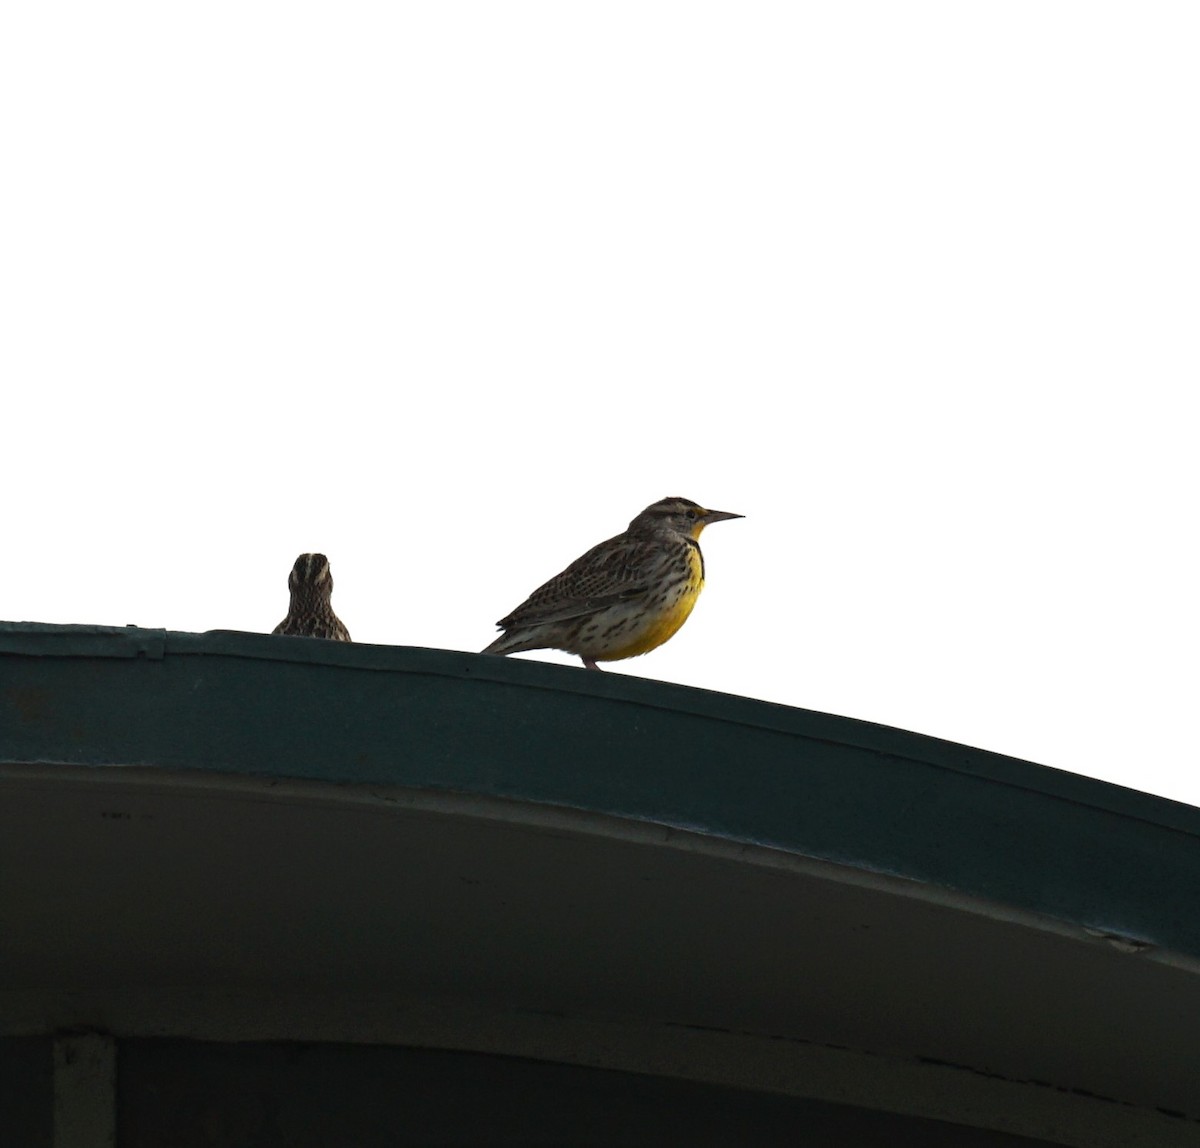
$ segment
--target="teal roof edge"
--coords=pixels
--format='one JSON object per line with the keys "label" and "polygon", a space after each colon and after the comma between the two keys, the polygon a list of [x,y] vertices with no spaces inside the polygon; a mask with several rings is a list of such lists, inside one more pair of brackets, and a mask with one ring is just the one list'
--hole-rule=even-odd
{"label": "teal roof edge", "polygon": [[337,643],[226,631],[193,634],[154,629],[0,623],[0,762],[151,767],[463,792],[584,810],[690,830],[940,886],[1200,958],[1200,809],[1070,773],[886,726],[625,675],[444,650]]}

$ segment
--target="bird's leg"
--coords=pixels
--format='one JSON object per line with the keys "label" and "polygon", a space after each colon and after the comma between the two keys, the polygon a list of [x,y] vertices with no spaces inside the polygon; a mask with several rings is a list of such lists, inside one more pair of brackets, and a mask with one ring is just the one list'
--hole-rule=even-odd
{"label": "bird's leg", "polygon": [[580,655],[586,669],[599,671],[600,669],[595,659],[586,656]]}

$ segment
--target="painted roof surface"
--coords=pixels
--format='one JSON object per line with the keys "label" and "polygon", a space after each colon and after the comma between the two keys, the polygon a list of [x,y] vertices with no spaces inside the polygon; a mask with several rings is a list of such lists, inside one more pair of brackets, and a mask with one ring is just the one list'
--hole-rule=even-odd
{"label": "painted roof surface", "polygon": [[942,887],[1110,935],[1119,943],[1200,958],[1200,810],[1076,775],[889,727],[634,677],[452,651],[339,643],[222,631],[194,634],[149,629],[4,623],[0,625],[0,762],[38,762],[105,767],[134,765],[352,784],[384,784],[479,795],[574,809],[675,827]]}

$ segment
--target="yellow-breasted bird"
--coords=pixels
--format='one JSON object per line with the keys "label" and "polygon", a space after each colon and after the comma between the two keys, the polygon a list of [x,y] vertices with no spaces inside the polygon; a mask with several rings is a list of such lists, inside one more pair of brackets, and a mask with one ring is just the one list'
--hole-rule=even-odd
{"label": "yellow-breasted bird", "polygon": [[598,544],[537,590],[497,624],[504,632],[482,652],[502,655],[543,648],[559,649],[580,656],[587,669],[600,669],[596,662],[622,659],[644,654],[670,639],[688,618],[704,584],[705,570],[698,539],[707,524],[743,517],[729,512],[708,510],[682,497],[667,497],[651,505],[634,518],[625,532]]}
{"label": "yellow-breasted bird", "polygon": [[304,553],[297,557],[288,579],[290,598],[288,616],[273,630],[274,634],[311,637],[342,641],[352,641],[347,629],[334,612],[331,603],[333,581],[327,556],[319,553]]}

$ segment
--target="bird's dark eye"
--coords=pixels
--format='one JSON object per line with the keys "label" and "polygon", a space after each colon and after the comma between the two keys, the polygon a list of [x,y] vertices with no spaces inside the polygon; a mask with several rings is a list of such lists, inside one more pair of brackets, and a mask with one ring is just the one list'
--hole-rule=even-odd
{"label": "bird's dark eye", "polygon": [[695,520],[697,516],[697,511],[690,509],[686,511],[686,517],[690,520]]}

